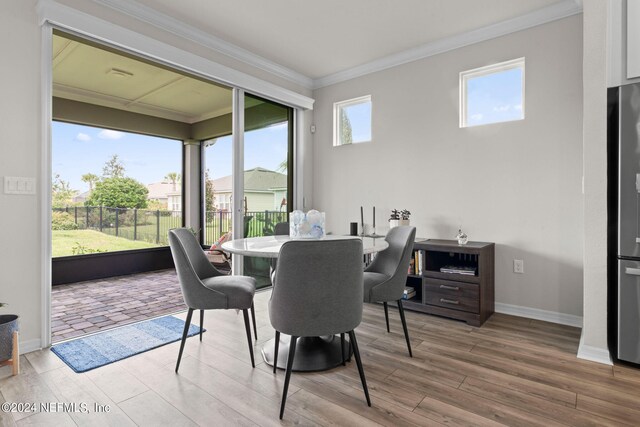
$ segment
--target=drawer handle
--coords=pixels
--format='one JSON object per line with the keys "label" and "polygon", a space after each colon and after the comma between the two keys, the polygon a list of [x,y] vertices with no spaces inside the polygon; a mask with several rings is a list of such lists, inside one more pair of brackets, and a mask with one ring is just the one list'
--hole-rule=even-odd
{"label": "drawer handle", "polygon": [[459,305],[459,301],[455,300],[452,300],[441,298],[440,301],[442,303],[452,304]]}
{"label": "drawer handle", "polygon": [[626,266],[625,271],[626,274],[640,276],[640,268],[635,268],[627,267]]}
{"label": "drawer handle", "polygon": [[440,285],[440,289],[444,289],[451,290],[459,291],[460,290],[459,286],[444,285]]}

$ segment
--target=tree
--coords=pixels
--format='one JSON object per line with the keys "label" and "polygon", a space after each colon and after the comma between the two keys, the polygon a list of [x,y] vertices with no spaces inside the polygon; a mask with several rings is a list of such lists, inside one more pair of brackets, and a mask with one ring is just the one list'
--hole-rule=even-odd
{"label": "tree", "polygon": [[103,168],[103,178],[120,178],[124,177],[125,169],[117,154],[114,154],[105,164]]}
{"label": "tree", "polygon": [[205,172],[205,212],[215,212],[214,200],[215,202],[215,196],[213,182],[209,177],[209,171],[208,168]]}
{"label": "tree", "polygon": [[288,160],[286,157],[278,166],[278,167],[276,170],[276,171],[281,172],[285,174],[287,174],[288,170]]}
{"label": "tree", "polygon": [[173,190],[175,193],[176,189],[176,184],[180,182],[181,180],[181,175],[178,173],[174,172],[170,172],[165,176],[165,180],[166,180],[173,184]]}
{"label": "tree", "polygon": [[62,180],[59,174],[55,173],[52,180],[52,207],[57,208],[62,208],[71,204],[72,204],[72,199],[75,195],[76,191],[71,189],[68,181]]}
{"label": "tree", "polygon": [[89,185],[89,192],[93,191],[94,184],[100,180],[100,177],[92,173],[87,173],[81,176],[81,180]]}
{"label": "tree", "polygon": [[147,208],[147,201],[148,189],[141,183],[131,178],[115,177],[105,179],[96,183],[95,188],[86,201],[84,205],[91,206],[101,206],[117,208]]}
{"label": "tree", "polygon": [[352,133],[352,129],[350,121],[346,114],[344,109],[340,109],[340,130],[341,144],[351,144],[353,141]]}

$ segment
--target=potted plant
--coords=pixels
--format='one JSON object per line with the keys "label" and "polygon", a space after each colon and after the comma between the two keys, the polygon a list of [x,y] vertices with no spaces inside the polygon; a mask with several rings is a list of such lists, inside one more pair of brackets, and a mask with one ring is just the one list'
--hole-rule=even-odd
{"label": "potted plant", "polygon": [[405,209],[400,212],[401,219],[400,217],[400,220],[399,225],[410,225],[410,218],[411,212]]}
{"label": "potted plant", "polygon": [[391,211],[391,215],[388,221],[389,221],[389,227],[390,229],[398,226],[399,225],[400,217],[400,212],[395,209]]}
{"label": "potted plant", "polygon": [[[0,315],[0,365],[12,365],[13,369],[13,375],[17,375],[19,372],[19,358],[18,335],[18,315]],[[0,303],[0,307],[7,305],[4,303]]]}

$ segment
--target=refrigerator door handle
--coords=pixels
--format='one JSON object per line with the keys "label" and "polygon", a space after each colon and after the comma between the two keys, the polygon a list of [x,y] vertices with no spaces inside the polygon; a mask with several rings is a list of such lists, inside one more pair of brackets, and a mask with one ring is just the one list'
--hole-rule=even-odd
{"label": "refrigerator door handle", "polygon": [[631,275],[640,276],[640,268],[625,267],[625,274]]}

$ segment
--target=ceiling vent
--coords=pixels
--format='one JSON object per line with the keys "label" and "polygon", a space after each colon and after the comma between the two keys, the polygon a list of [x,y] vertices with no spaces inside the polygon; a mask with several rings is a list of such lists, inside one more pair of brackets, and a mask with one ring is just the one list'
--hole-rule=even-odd
{"label": "ceiling vent", "polygon": [[128,78],[133,77],[133,73],[120,69],[116,68],[112,68],[106,73],[109,75],[118,78]]}

